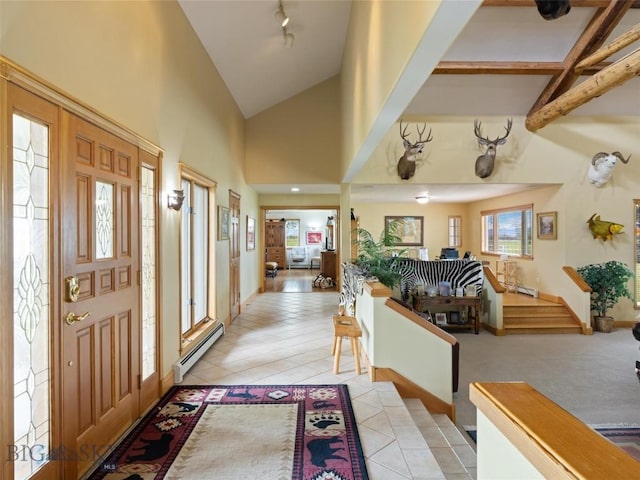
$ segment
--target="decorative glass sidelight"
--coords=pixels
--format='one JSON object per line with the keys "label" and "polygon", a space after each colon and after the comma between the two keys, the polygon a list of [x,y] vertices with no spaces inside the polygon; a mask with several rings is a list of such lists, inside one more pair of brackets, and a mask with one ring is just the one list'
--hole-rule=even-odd
{"label": "decorative glass sidelight", "polygon": [[155,241],[156,223],[156,203],[155,170],[143,166],[141,170],[141,234],[142,256],[142,380],[146,379],[152,374],[156,372],[156,263],[156,245]]}
{"label": "decorative glass sidelight", "polygon": [[14,113],[13,118],[13,241],[14,361],[14,449],[17,456],[14,466],[14,476],[16,480],[26,479],[46,462],[50,445],[51,414],[50,313],[49,204],[49,148],[48,127]]}
{"label": "decorative glass sidelight", "polygon": [[112,258],[114,253],[114,186],[108,183],[96,181],[95,205],[96,210],[95,214],[96,218],[96,259]]}

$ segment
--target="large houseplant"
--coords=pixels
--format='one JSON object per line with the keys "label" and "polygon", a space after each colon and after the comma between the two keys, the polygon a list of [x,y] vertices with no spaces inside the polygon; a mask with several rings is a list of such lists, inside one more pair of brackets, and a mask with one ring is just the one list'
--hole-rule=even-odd
{"label": "large houseplant", "polygon": [[376,277],[379,282],[392,289],[400,283],[401,276],[397,271],[395,266],[399,258],[406,255],[407,250],[403,249],[399,250],[392,248],[402,240],[398,233],[399,225],[398,221],[389,223],[388,228],[384,229],[377,241],[369,231],[363,228],[356,228],[356,241],[358,256],[354,259],[354,263],[363,269],[368,275]]}
{"label": "large houseplant", "polygon": [[607,315],[608,309],[613,307],[623,296],[632,299],[632,295],[628,288],[628,281],[633,277],[633,273],[626,264],[619,261],[612,260],[604,263],[592,264],[577,268],[576,270],[591,288],[590,304],[591,310],[595,312],[594,319],[597,331],[610,332],[613,324],[613,318]]}

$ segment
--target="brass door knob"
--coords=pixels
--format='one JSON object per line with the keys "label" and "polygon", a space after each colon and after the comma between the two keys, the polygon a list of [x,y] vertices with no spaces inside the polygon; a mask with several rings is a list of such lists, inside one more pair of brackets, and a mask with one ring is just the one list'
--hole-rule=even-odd
{"label": "brass door knob", "polygon": [[74,312],[70,312],[65,316],[65,321],[68,325],[72,325],[72,324],[83,320],[92,314],[90,312],[86,312],[82,315],[79,316],[73,313]]}

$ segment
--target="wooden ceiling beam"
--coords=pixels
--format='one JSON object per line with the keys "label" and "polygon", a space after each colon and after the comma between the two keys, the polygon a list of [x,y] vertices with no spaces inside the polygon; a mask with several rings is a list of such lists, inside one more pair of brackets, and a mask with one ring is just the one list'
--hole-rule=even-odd
{"label": "wooden ceiling beam", "polygon": [[[481,74],[498,75],[556,75],[563,72],[565,67],[563,62],[533,62],[511,61],[440,61],[432,73],[434,74],[467,75],[477,75]],[[602,62],[584,69],[581,73],[583,75],[593,75],[612,62]]]}
{"label": "wooden ceiling beam", "polygon": [[637,24],[629,31],[618,37],[608,44],[589,56],[585,58],[577,64],[575,68],[576,72],[580,72],[584,69],[604,60],[613,54],[623,49],[637,40],[640,39],[640,24]]}
{"label": "wooden ceiling beam", "polygon": [[540,95],[529,112],[530,115],[571,88],[580,75],[574,71],[576,64],[583,58],[593,53],[600,48],[616,26],[631,6],[633,0],[610,1],[607,7],[598,10],[564,60],[565,69],[562,73],[555,75]]}
{"label": "wooden ceiling beam", "polygon": [[565,93],[528,116],[525,121],[525,127],[531,131],[535,131],[545,126],[560,116],[566,115],[576,108],[593,99],[600,96],[613,88],[622,84],[640,74],[640,48],[605,68],[580,84],[574,87]]}
{"label": "wooden ceiling beam", "polygon": [[[481,7],[536,7],[535,0],[484,0]],[[570,0],[571,7],[605,8],[610,5],[612,0]],[[632,3],[631,8],[640,8],[640,0],[634,0]]]}

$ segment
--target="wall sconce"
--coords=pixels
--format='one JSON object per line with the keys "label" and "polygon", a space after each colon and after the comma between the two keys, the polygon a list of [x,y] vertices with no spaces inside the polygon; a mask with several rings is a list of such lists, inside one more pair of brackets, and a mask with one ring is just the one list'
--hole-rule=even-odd
{"label": "wall sconce", "polygon": [[171,190],[173,192],[168,194],[168,205],[167,203],[168,208],[178,211],[180,210],[183,204],[185,196],[183,190]]}
{"label": "wall sconce", "polygon": [[428,203],[430,199],[428,195],[424,196],[416,196],[415,198],[416,202],[420,204],[424,204]]}

